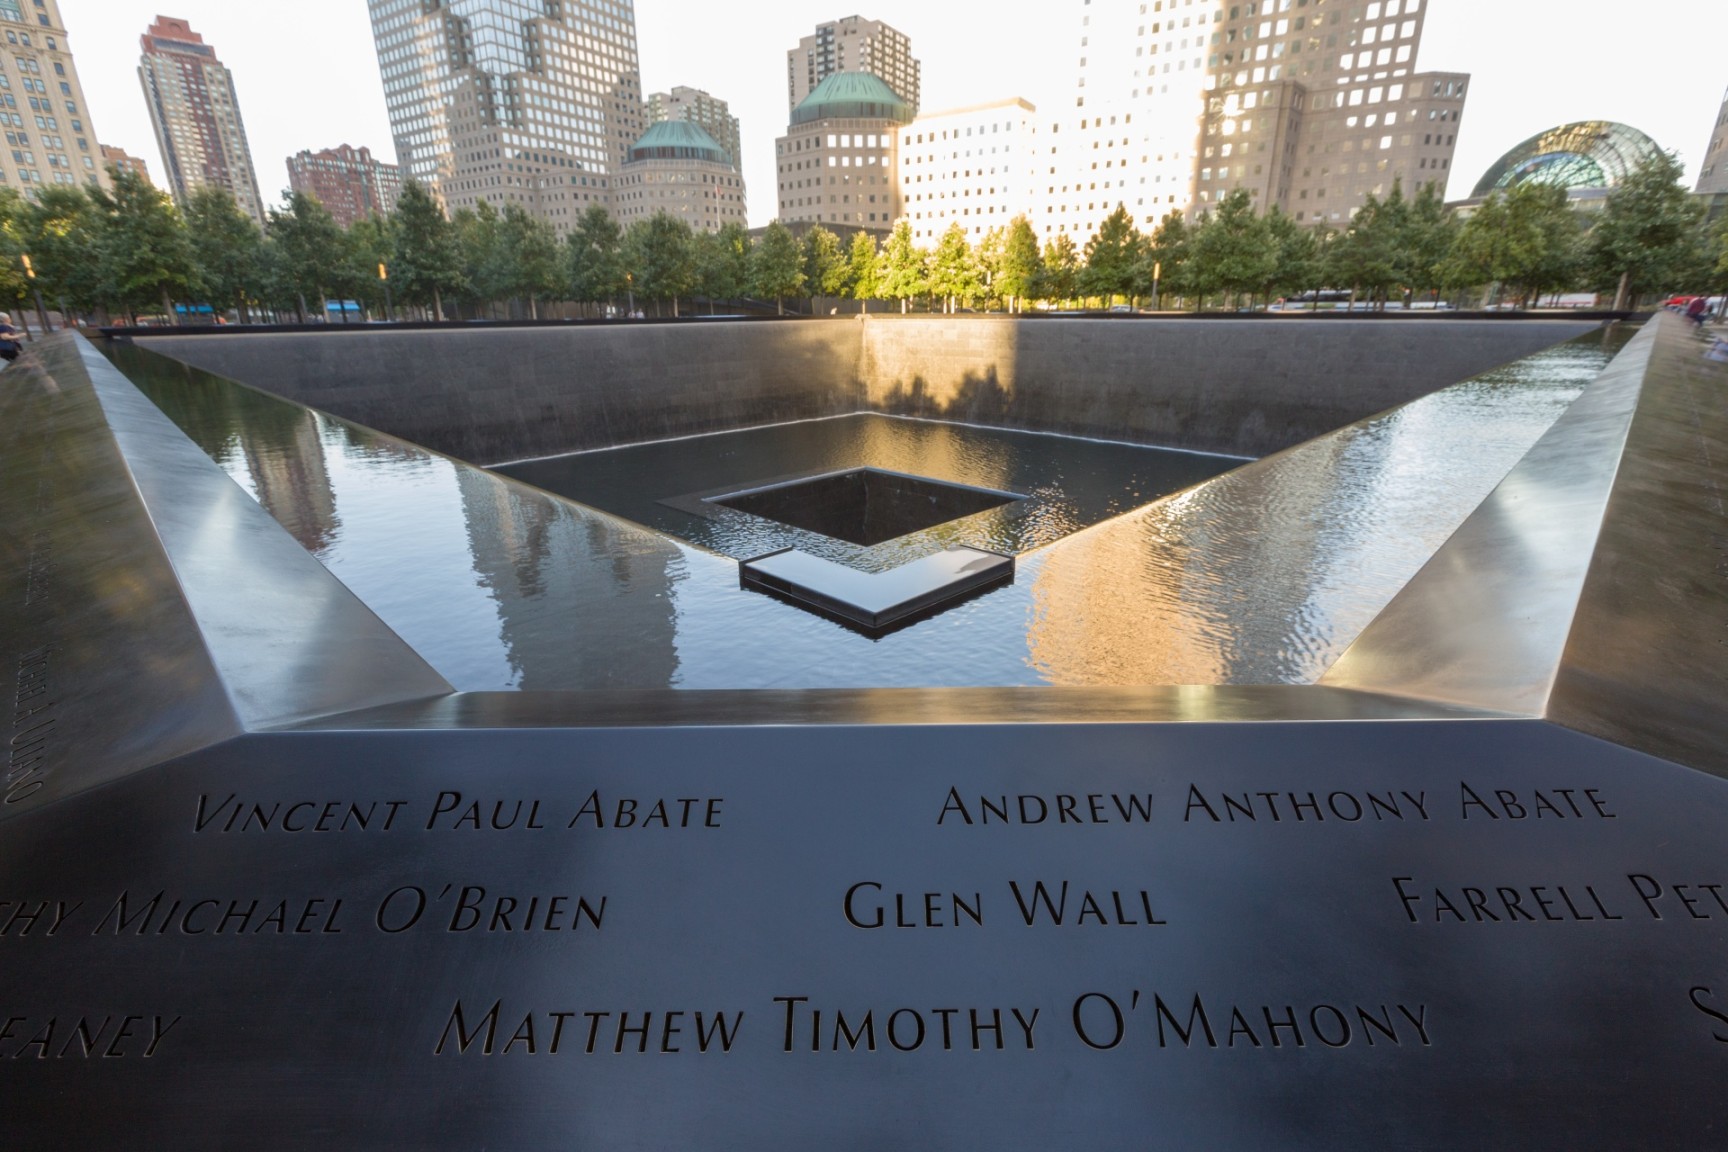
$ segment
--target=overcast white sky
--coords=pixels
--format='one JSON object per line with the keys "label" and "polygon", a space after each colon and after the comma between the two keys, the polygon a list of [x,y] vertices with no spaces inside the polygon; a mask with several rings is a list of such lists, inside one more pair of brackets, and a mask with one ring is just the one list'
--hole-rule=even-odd
{"label": "overcast white sky", "polygon": [[[1561,122],[1599,118],[1625,121],[1680,154],[1694,180],[1728,81],[1728,5],[1718,0],[1655,0],[1648,7],[1596,0],[1433,0],[1418,67],[1474,74],[1448,196],[1463,197],[1490,164],[1513,145]],[[785,52],[820,21],[855,13],[887,21],[907,34],[923,67],[923,107],[932,110],[1019,95],[1043,107],[1070,96],[1078,50],[1078,0],[986,4],[877,0],[856,8],[806,0],[745,0],[741,3],[637,0],[637,23],[645,92],[689,84],[728,100],[741,120],[752,225],[765,224],[776,212],[773,143],[786,127]],[[298,0],[290,5],[244,0],[60,0],[99,140],[145,158],[159,181],[162,170],[136,73],[140,36],[157,13],[187,18],[233,72],[261,186],[268,202],[286,185],[286,156],[348,142],[394,159],[365,0]]]}

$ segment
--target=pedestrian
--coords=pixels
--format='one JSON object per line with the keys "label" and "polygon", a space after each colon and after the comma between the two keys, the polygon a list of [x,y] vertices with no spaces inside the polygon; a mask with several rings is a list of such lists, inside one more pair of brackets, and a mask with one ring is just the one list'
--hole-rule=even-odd
{"label": "pedestrian", "polygon": [[1705,296],[1693,297],[1684,314],[1700,329],[1704,326],[1709,307],[1709,301]]}
{"label": "pedestrian", "polygon": [[0,358],[9,363],[16,360],[22,350],[22,344],[15,338],[21,334],[19,330],[12,326],[10,313],[0,312]]}

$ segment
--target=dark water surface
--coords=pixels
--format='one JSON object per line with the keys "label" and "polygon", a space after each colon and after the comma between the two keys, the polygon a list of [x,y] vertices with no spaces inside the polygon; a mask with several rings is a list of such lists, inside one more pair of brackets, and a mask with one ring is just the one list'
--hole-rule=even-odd
{"label": "dark water surface", "polygon": [[[609,514],[125,345],[106,349],[118,365],[196,443],[384,621],[460,690],[1306,683],[1318,678],[1545,432],[1617,349],[1620,338],[1592,335],[1157,501],[1160,455],[1139,449],[878,418],[799,424],[763,433],[813,441],[805,467],[821,469],[864,439],[912,473],[938,472],[984,486],[1050,491],[1045,520],[1010,525],[986,513],[956,523],[1021,552],[1015,583],[876,641],[739,586],[736,563],[716,552],[754,548],[755,536],[711,536],[699,548]],[[686,440],[650,446],[665,473],[647,493],[619,490],[624,470],[606,479],[631,519],[654,520],[659,494],[690,493],[709,478]],[[1230,461],[1182,456],[1183,465],[1214,469]]]}
{"label": "dark water surface", "polygon": [[[873,414],[858,414],[568,455],[494,467],[496,471],[740,560],[791,547],[869,572],[890,569],[957,543],[1016,556],[1244,464],[1237,458]],[[696,494],[735,491],[784,479],[868,467],[966,486],[1013,493],[1027,498],[867,547],[696,499]],[[680,508],[662,502],[683,497]]]}

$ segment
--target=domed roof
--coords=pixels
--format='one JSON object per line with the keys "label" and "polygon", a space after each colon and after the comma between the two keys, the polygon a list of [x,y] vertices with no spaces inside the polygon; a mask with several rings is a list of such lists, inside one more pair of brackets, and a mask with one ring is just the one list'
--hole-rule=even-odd
{"label": "domed roof", "polygon": [[1530,139],[1508,152],[1485,174],[1473,193],[1479,198],[1527,183],[1557,186],[1570,190],[1613,188],[1643,162],[1662,153],[1658,145],[1645,134],[1626,125],[1607,121],[1585,121],[1559,126]]}
{"label": "domed roof", "polygon": [[682,119],[674,119],[655,122],[630,149],[628,158],[631,162],[658,159],[698,160],[730,165],[731,161],[723,146],[698,124]]}
{"label": "domed roof", "polygon": [[901,124],[911,123],[915,115],[913,108],[885,82],[874,74],[859,72],[847,72],[829,75],[793,111],[790,123],[794,126],[831,118],[886,120]]}

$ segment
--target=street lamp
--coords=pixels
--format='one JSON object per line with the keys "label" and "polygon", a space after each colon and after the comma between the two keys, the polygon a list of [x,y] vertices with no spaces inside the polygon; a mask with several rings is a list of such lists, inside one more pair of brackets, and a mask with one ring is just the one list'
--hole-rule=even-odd
{"label": "street lamp", "polygon": [[1161,261],[1155,262],[1153,277],[1153,311],[1161,311],[1160,299]]}
{"label": "street lamp", "polygon": [[36,276],[31,258],[28,254],[23,254],[22,259],[23,268],[32,289],[42,330],[45,334],[49,331],[50,327],[40,290],[36,280]]}
{"label": "street lamp", "polygon": [[633,273],[626,273],[628,305],[627,319],[633,319],[635,314],[633,290]]}
{"label": "street lamp", "polygon": [[381,261],[378,265],[378,276],[383,286],[385,300],[386,322],[393,322],[391,294],[389,284],[387,266]]}

